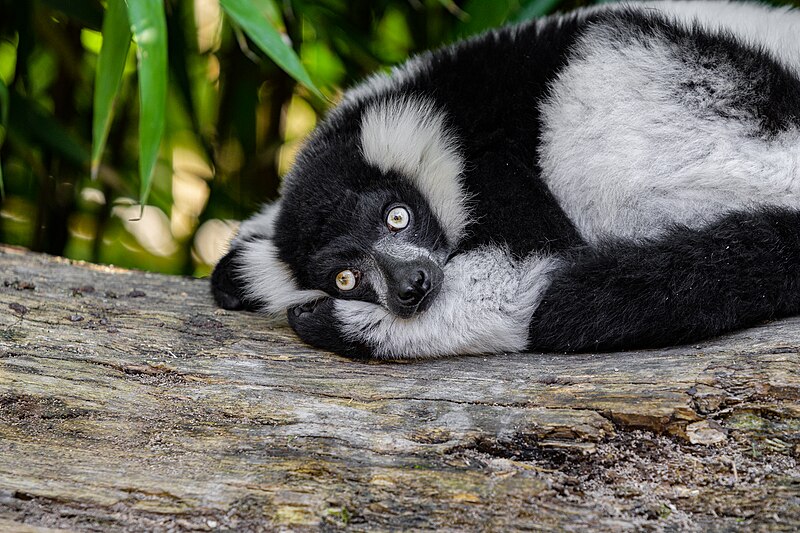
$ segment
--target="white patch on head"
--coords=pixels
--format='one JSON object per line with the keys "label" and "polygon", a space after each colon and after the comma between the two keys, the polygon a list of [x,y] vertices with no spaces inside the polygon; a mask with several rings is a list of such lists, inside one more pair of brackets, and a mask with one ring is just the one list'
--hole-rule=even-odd
{"label": "white patch on head", "polygon": [[461,181],[464,162],[458,151],[456,138],[446,130],[445,116],[429,101],[412,98],[391,98],[373,105],[364,112],[361,127],[361,149],[365,160],[384,171],[396,171],[408,179],[419,191],[426,200],[445,232],[451,244],[457,243],[462,236],[469,221],[468,198]]}
{"label": "white patch on head", "polygon": [[[586,240],[594,243],[607,236],[629,238],[656,237],[674,223],[698,228],[733,210],[750,208],[758,204],[800,208],[800,130],[794,127],[769,138],[759,134],[759,119],[734,103],[748,82],[734,69],[723,64],[701,69],[683,62],[673,44],[657,35],[648,38],[646,43],[621,36],[617,30],[598,23],[581,38],[570,61],[552,85],[548,98],[540,105],[544,125],[539,153],[543,179]],[[796,12],[779,11],[790,19],[796,35],[800,35],[800,15]],[[687,80],[701,80],[694,92],[687,88]],[[737,4],[712,4],[723,13],[726,6],[744,7]],[[753,16],[771,13],[760,7]]]}
{"label": "white patch on head", "polygon": [[443,287],[429,309],[408,319],[398,318],[380,306],[366,302],[339,300],[335,302],[334,316],[341,324],[343,336],[352,341],[366,344],[372,348],[376,357],[391,358],[415,358],[451,355],[514,352],[524,350],[527,344],[530,320],[550,282],[551,274],[559,265],[559,261],[552,257],[533,256],[523,261],[515,260],[506,250],[496,247],[484,247],[452,258],[445,266]]}
{"label": "white patch on head", "polygon": [[270,239],[260,239],[247,242],[243,242],[239,245],[240,253],[236,263],[239,268],[236,272],[237,277],[244,283],[244,290],[246,297],[263,305],[263,311],[276,314],[284,312],[287,308],[328,296],[323,291],[315,290],[302,290],[297,287],[297,283],[288,265],[279,259],[278,249]]}

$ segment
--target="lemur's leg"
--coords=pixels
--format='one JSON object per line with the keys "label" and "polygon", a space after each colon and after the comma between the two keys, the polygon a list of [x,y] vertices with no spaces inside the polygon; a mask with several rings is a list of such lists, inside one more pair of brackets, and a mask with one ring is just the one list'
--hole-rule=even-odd
{"label": "lemur's leg", "polygon": [[529,349],[540,351],[577,351],[626,349],[662,346],[695,341],[737,328],[800,311],[800,212],[782,209],[764,209],[753,213],[734,213],[700,231],[677,227],[656,242],[641,244],[620,242],[602,245],[595,251],[585,251],[557,272],[534,314],[530,327]]}
{"label": "lemur's leg", "polygon": [[520,351],[526,347],[530,320],[553,271],[558,265],[558,260],[551,257],[532,256],[524,261],[515,260],[505,249],[486,246],[454,257],[445,265],[443,287],[427,311],[408,319],[397,318],[379,305],[357,301],[324,299],[313,305],[304,305],[290,309],[288,313],[289,322],[302,339],[315,346],[351,356],[390,358],[407,358]]}

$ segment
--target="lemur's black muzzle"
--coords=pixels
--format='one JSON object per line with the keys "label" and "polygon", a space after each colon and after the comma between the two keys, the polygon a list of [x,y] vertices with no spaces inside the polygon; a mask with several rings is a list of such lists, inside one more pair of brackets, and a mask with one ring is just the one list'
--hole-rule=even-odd
{"label": "lemur's black muzzle", "polygon": [[379,255],[378,260],[386,281],[388,291],[386,296],[389,310],[402,318],[408,318],[416,313],[426,310],[437,296],[443,280],[443,272],[437,264],[427,258],[421,257],[411,260],[403,260],[387,255]]}

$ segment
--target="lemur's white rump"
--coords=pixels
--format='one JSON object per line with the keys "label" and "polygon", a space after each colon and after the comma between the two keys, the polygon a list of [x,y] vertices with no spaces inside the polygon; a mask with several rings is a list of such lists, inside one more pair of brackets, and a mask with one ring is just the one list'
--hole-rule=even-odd
{"label": "lemur's white rump", "polygon": [[[657,236],[673,222],[699,228],[725,213],[758,205],[800,207],[800,129],[791,128],[771,138],[758,134],[759,117],[749,115],[734,103],[749,81],[726,64],[703,68],[683,62],[672,44],[658,36],[648,37],[646,43],[622,36],[612,28],[598,24],[582,36],[568,64],[552,86],[550,95],[540,106],[545,126],[539,153],[544,180],[584,237],[592,243],[605,236],[632,238]],[[706,2],[647,3],[645,8],[667,12],[687,26],[696,23],[730,33],[744,42],[763,47],[787,66],[800,67],[800,12],[785,10],[771,11],[755,5]],[[680,85],[697,81],[694,92]]]}
{"label": "lemur's white rump", "polygon": [[526,347],[529,323],[549,283],[550,275],[558,265],[558,259],[534,256],[523,261],[515,260],[505,249],[497,247],[484,247],[451,259],[444,268],[444,283],[440,293],[428,310],[410,319],[399,319],[382,307],[368,302],[336,300],[335,315],[342,325],[343,334],[351,340],[372,347],[375,356],[389,358],[409,358],[466,354],[495,353],[521,351]]}

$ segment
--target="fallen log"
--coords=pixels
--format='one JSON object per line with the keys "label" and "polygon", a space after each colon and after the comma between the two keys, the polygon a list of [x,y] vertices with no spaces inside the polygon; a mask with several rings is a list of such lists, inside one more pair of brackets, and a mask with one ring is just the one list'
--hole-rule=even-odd
{"label": "fallen log", "polygon": [[88,530],[338,529],[560,529],[640,527],[798,529],[800,518],[800,318],[777,321],[699,344],[660,350],[584,355],[536,354],[452,358],[417,362],[358,362],[308,348],[282,322],[249,313],[231,313],[214,308],[206,281],[91,265],[0,246],[0,529],[37,531],[52,528]]}

